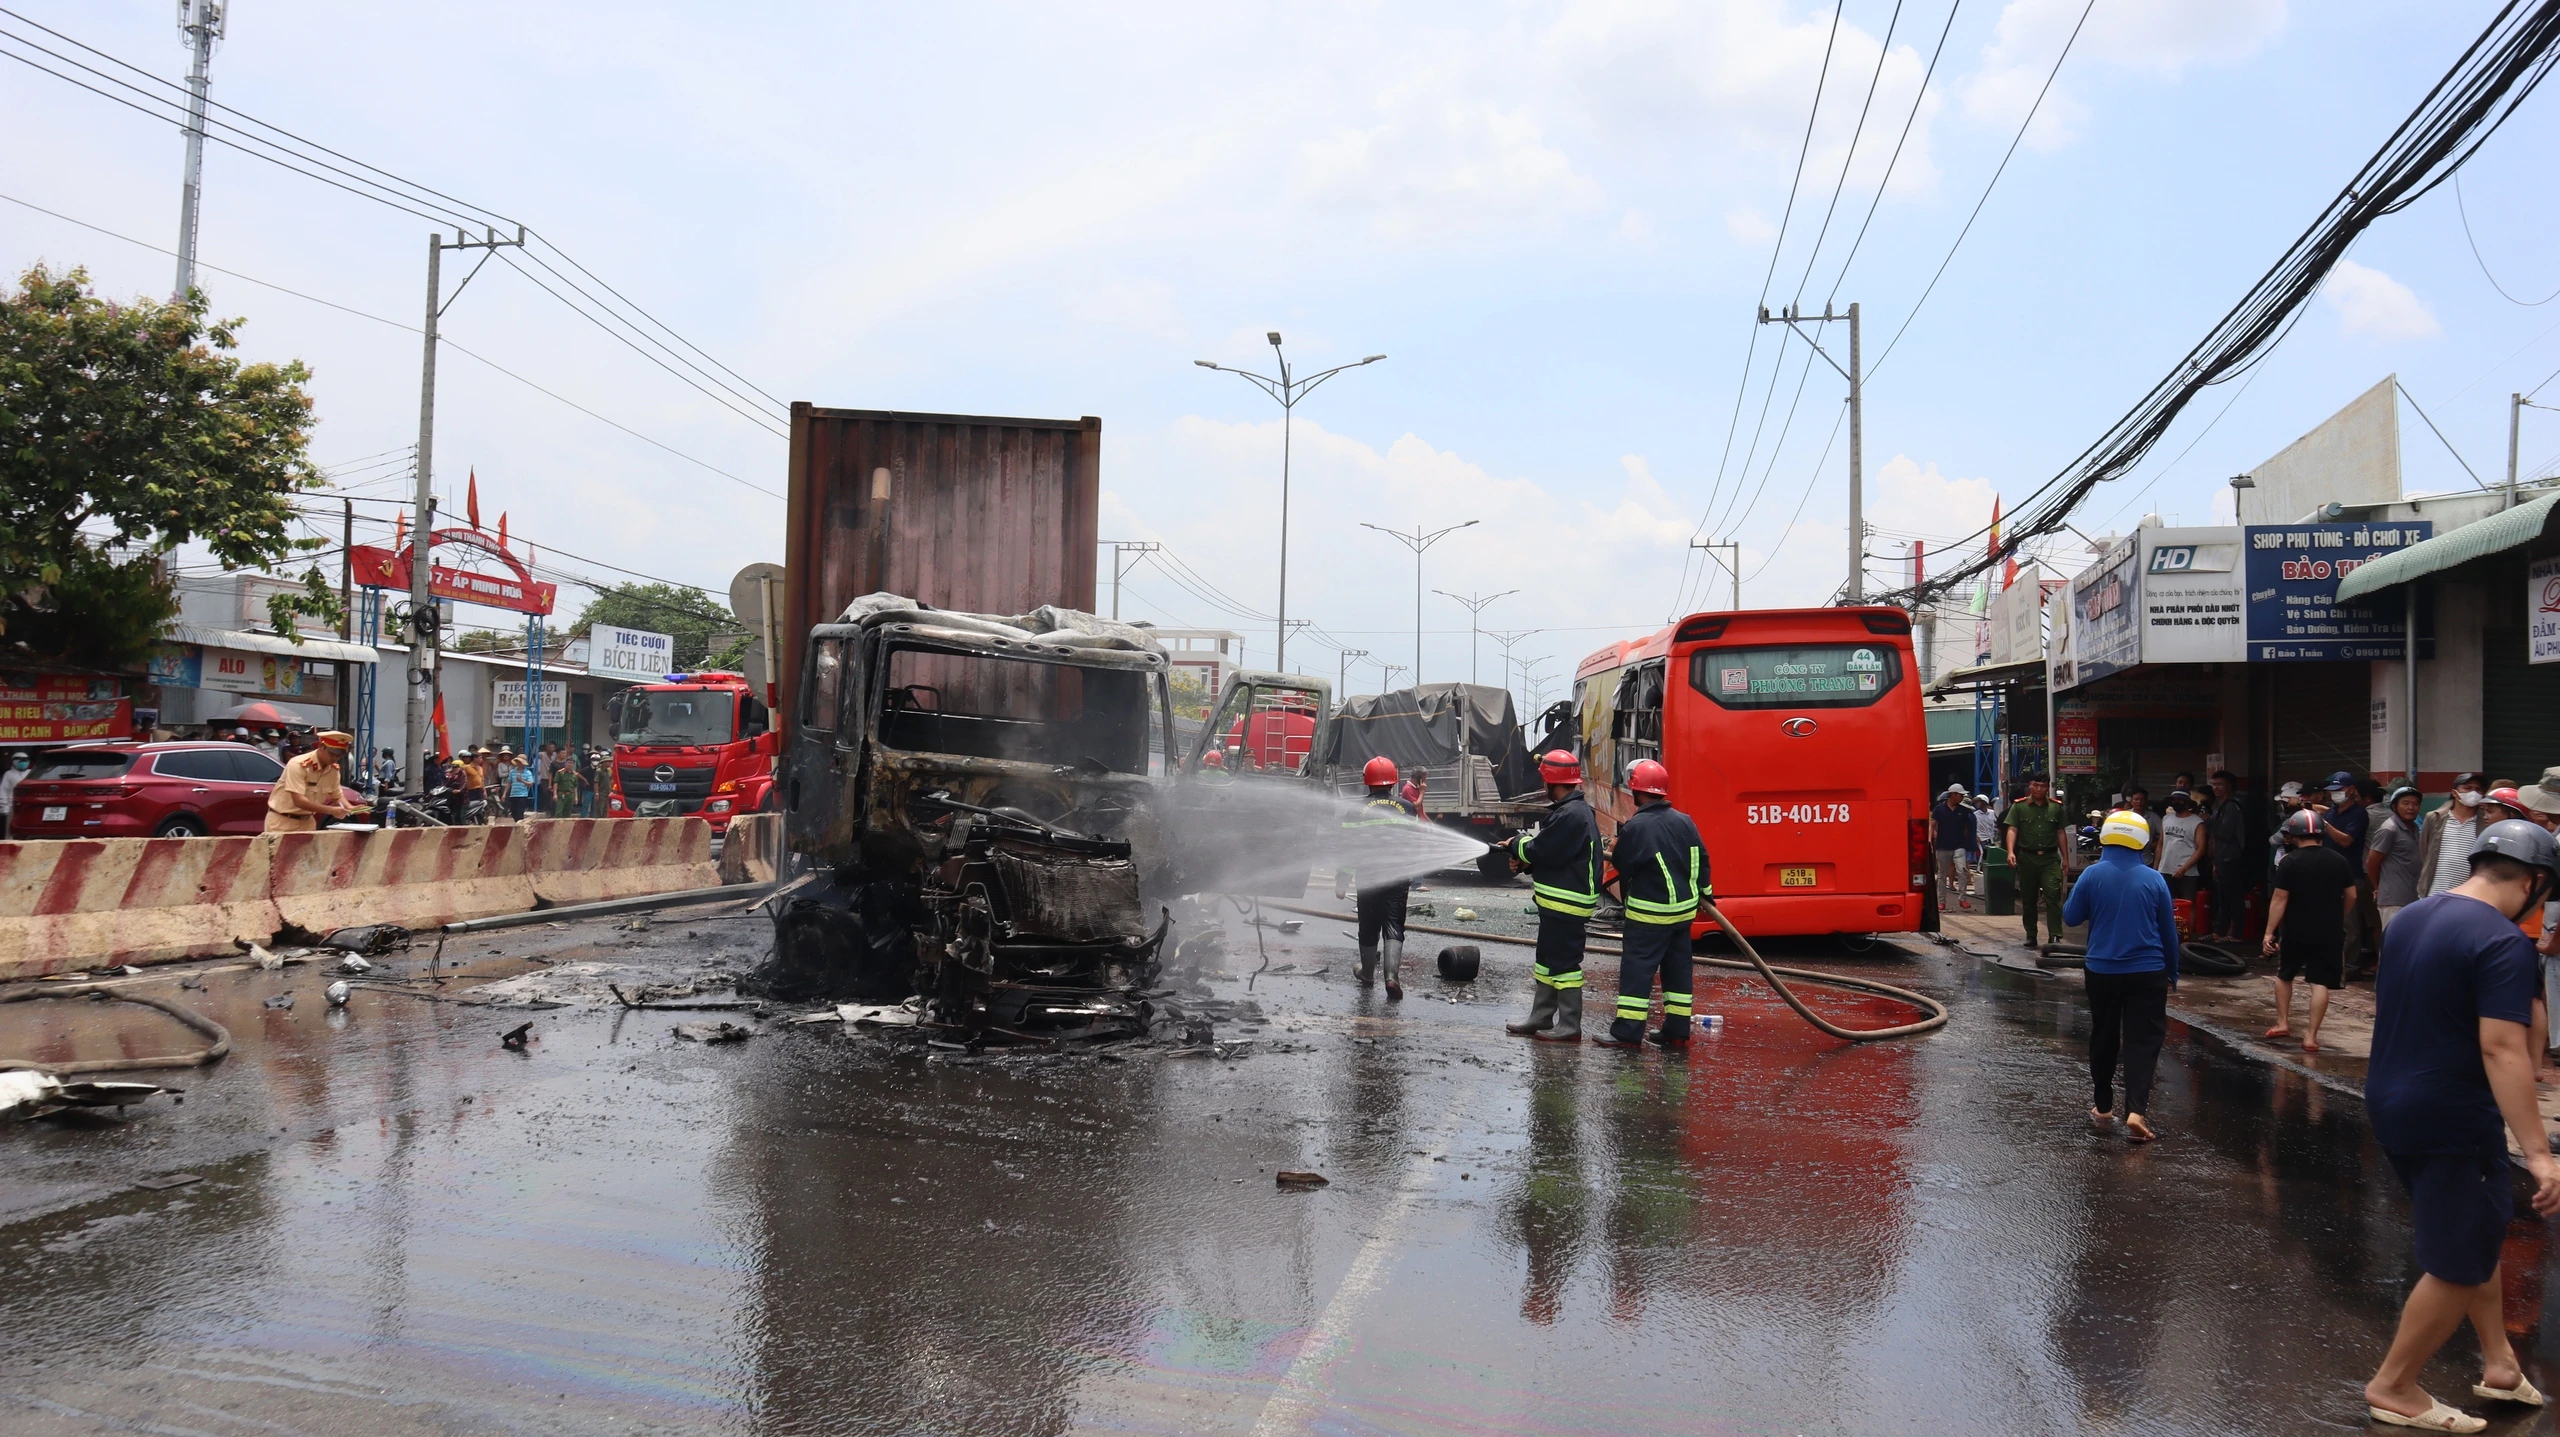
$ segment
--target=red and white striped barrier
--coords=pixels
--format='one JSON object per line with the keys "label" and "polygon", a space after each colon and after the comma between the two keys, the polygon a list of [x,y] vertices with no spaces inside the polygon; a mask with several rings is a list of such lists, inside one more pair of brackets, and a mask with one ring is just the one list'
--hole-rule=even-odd
{"label": "red and white striped barrier", "polygon": [[571,904],[718,885],[720,872],[710,856],[710,825],[698,818],[652,818],[544,820],[518,826],[514,831],[527,837],[526,867],[533,893],[546,904]]}
{"label": "red and white striped barrier", "polygon": [[0,843],[0,978],[24,978],[112,963],[148,963],[236,951],[237,940],[270,938],[282,924],[270,891],[271,845],[255,838],[209,839],[169,838]]}

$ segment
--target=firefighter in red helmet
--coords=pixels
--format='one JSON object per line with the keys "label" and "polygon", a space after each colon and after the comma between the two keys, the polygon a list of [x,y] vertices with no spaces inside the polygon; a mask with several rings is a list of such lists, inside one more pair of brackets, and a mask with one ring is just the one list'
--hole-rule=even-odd
{"label": "firefighter in red helmet", "polygon": [[1586,930],[1599,898],[1601,859],[1597,823],[1582,793],[1580,763],[1572,753],[1558,748],[1541,757],[1539,767],[1552,808],[1537,828],[1514,839],[1505,849],[1515,870],[1526,869],[1531,876],[1539,925],[1533,971],[1535,987],[1532,1012],[1525,1020],[1505,1025],[1508,1032],[1551,1041],[1578,1041],[1581,1035]]}
{"label": "firefighter in red helmet", "polygon": [[1622,896],[1624,917],[1618,992],[1613,1023],[1603,1046],[1632,1047],[1644,1041],[1653,985],[1658,971],[1663,989],[1664,1022],[1651,1041],[1667,1049],[1689,1043],[1693,1002],[1692,925],[1711,886],[1706,854],[1694,823],[1670,803],[1668,770],[1656,760],[1642,758],[1630,766],[1627,783],[1639,807],[1619,827],[1609,858]]}
{"label": "firefighter in red helmet", "polygon": [[[1355,887],[1359,952],[1357,979],[1364,991],[1378,977],[1382,959],[1386,998],[1399,1002],[1403,996],[1401,971],[1410,877],[1398,876],[1389,881]],[[1414,807],[1397,797],[1398,768],[1390,758],[1372,757],[1362,771],[1368,797],[1359,808],[1346,814],[1342,821],[1356,869],[1360,835],[1382,827],[1412,823],[1416,816]]]}

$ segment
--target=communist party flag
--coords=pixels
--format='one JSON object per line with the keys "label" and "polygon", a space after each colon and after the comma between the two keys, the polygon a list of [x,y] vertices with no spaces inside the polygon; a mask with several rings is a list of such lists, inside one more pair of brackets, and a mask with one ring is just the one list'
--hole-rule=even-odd
{"label": "communist party flag", "polygon": [[480,513],[476,487],[476,466],[469,473],[466,501],[466,516],[471,527],[476,530],[481,527]]}
{"label": "communist party flag", "polygon": [[443,697],[439,692],[435,700],[430,720],[436,743],[436,754],[439,761],[449,761],[452,756]]}

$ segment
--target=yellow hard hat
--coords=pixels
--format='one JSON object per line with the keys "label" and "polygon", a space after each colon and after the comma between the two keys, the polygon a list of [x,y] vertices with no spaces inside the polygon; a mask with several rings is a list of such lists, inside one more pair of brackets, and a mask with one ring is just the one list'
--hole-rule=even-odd
{"label": "yellow hard hat", "polygon": [[2120,810],[2109,814],[2101,827],[2100,840],[2101,845],[2119,846],[2138,850],[2147,847],[2150,836],[2150,826],[2145,816],[2130,810]]}

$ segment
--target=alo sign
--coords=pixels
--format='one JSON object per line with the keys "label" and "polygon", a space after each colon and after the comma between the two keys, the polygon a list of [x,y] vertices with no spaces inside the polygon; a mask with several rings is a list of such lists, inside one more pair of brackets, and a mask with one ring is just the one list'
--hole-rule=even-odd
{"label": "alo sign", "polygon": [[643,682],[661,681],[674,667],[671,635],[599,625],[592,628],[589,638],[589,672],[596,677]]}

